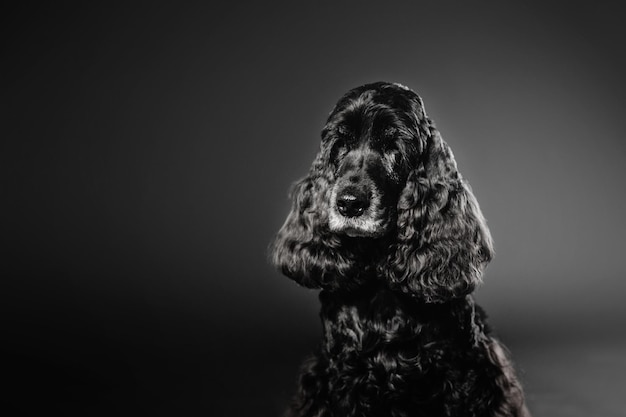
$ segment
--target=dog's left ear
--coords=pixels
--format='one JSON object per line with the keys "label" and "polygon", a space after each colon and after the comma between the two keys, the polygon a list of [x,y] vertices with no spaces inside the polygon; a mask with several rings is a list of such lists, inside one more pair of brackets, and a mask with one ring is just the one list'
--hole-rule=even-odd
{"label": "dog's left ear", "polygon": [[427,302],[443,302],[469,294],[481,282],[483,270],[494,254],[491,237],[484,218],[468,183],[463,179],[458,171],[452,152],[428,118],[422,113],[418,140],[422,151],[418,161],[414,161],[415,170],[411,171],[398,203],[397,236],[387,258],[379,266],[379,273],[389,280],[392,287]]}

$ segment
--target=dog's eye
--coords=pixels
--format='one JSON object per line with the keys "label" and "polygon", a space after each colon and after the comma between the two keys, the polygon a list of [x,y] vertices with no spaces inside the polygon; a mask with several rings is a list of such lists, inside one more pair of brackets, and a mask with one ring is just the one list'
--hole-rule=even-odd
{"label": "dog's eye", "polygon": [[341,125],[336,128],[336,137],[337,139],[336,144],[340,146],[348,148],[352,148],[357,142],[357,138],[353,130],[345,126]]}
{"label": "dog's eye", "polygon": [[398,133],[398,129],[395,127],[388,127],[384,129],[383,134],[382,136],[386,139],[394,139],[395,137]]}
{"label": "dog's eye", "polygon": [[396,142],[398,138],[399,130],[395,127],[387,127],[383,129],[375,139],[375,142],[380,149],[384,152],[390,151],[396,149],[397,145]]}
{"label": "dog's eye", "polygon": [[344,125],[339,125],[336,130],[337,134],[338,137],[345,140],[351,139],[353,135],[350,129]]}

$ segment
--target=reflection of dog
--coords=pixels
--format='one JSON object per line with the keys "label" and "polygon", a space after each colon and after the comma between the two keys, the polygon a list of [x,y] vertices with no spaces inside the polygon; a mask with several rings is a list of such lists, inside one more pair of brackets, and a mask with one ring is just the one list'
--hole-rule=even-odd
{"label": "reflection of dog", "polygon": [[290,416],[527,416],[522,390],[501,345],[490,336],[483,312],[470,297],[493,253],[490,235],[471,189],[459,173],[451,151],[426,115],[420,97],[402,85],[378,82],[353,89],[339,100],[322,132],[322,145],[308,175],[294,186],[292,210],[271,247],[272,261],[283,273],[306,287],[321,288],[323,341],[317,353],[305,363]]}

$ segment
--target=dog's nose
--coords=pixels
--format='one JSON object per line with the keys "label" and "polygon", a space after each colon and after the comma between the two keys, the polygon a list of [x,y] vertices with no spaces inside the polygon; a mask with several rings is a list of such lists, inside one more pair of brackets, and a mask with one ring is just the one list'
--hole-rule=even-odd
{"label": "dog's nose", "polygon": [[370,205],[369,199],[366,193],[355,190],[351,190],[341,193],[337,198],[337,208],[340,214],[346,217],[356,217],[361,216]]}

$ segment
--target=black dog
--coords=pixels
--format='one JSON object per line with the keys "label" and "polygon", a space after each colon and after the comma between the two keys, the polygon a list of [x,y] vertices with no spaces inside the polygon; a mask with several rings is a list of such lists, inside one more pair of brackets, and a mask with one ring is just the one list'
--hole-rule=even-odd
{"label": "black dog", "polygon": [[307,177],[294,184],[292,209],[271,247],[272,261],[284,274],[306,287],[321,288],[323,340],[316,354],[305,363],[300,378],[298,391],[288,414],[292,416],[528,416],[520,385],[500,343],[491,336],[483,313],[470,296],[493,254],[491,237],[472,190],[459,173],[451,151],[425,113],[421,97],[402,85],[380,82],[357,87],[344,95],[333,109],[322,132],[321,148]]}

